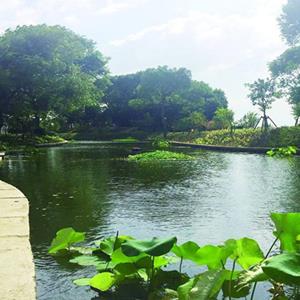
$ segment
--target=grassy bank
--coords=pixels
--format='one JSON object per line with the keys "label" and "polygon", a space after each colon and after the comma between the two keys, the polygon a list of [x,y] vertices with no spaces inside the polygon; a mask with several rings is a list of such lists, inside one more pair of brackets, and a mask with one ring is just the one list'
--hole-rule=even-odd
{"label": "grassy bank", "polygon": [[237,129],[233,131],[227,130],[200,131],[188,132],[176,132],[168,134],[168,139],[173,141],[190,142],[198,144],[243,147],[281,147],[289,145],[300,147],[300,127],[279,127],[281,128],[272,129],[265,133],[264,133],[259,129]]}
{"label": "grassy bank", "polygon": [[37,145],[45,144],[60,143],[65,141],[66,140],[56,135],[33,136],[26,136],[14,134],[8,134],[6,135],[1,135],[0,138],[0,150],[3,151],[9,151],[22,150],[35,147]]}

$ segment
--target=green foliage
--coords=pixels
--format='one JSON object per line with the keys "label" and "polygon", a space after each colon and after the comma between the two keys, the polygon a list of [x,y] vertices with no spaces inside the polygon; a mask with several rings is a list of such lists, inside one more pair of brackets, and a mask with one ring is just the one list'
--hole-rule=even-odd
{"label": "green foliage", "polygon": [[170,147],[170,145],[168,141],[160,138],[158,136],[157,139],[156,137],[152,143],[152,147],[153,146],[160,149],[165,149]]}
{"label": "green foliage", "polygon": [[129,240],[122,244],[122,250],[125,255],[130,256],[137,256],[142,253],[145,253],[151,256],[160,256],[165,254],[168,253],[176,242],[177,241],[176,237],[171,237],[173,238],[163,240],[155,238],[151,240],[141,241],[133,240]]}
{"label": "green foliage", "polygon": [[237,129],[233,131],[229,130],[221,130],[205,131],[201,133],[199,138],[196,138],[194,142],[198,144],[212,145],[233,146],[245,146],[243,147],[251,146],[255,146],[255,143],[260,140],[262,134],[259,129],[253,129]]}
{"label": "green foliage", "polygon": [[283,283],[289,285],[295,285],[300,286],[300,254],[294,253],[284,253],[279,255],[274,256],[264,261],[262,265],[263,272],[273,280],[277,282]]}
{"label": "green foliage", "polygon": [[169,133],[168,140],[197,143],[198,144],[211,145],[232,146],[237,147],[241,146],[246,147],[285,147],[288,145],[294,145],[300,148],[300,126],[297,127],[293,126],[291,127],[283,127],[272,129],[266,132],[262,132],[261,129],[248,128],[246,129],[224,130],[199,131],[189,132],[179,132]]}
{"label": "green foliage", "polygon": [[43,132],[41,125],[44,129],[57,128],[56,121],[61,122],[68,113],[84,109],[88,106],[97,105],[103,94],[108,81],[106,67],[107,59],[97,50],[93,42],[61,26],[49,26],[44,25],[19,26],[14,30],[7,30],[0,38],[0,90],[1,118],[8,118],[11,127],[20,132],[30,132],[34,131],[39,134]]}
{"label": "green foliage", "polygon": [[63,250],[69,250],[72,245],[76,243],[81,242],[85,240],[85,233],[81,232],[76,232],[73,228],[69,227],[71,228],[65,228],[60,230],[56,233],[56,237],[54,238],[52,242],[49,250],[49,254],[56,255],[61,254],[59,253]]}
{"label": "green foliage", "polygon": [[[154,238],[150,240],[137,240],[132,237],[118,235],[95,242],[96,248],[87,247],[86,251],[80,251],[91,254],[80,255],[69,245],[84,240],[84,234],[75,232],[72,228],[63,229],[58,232],[49,249],[50,254],[56,254],[63,250],[69,255],[64,258],[69,259],[71,255],[70,262],[83,266],[93,267],[97,270],[97,274],[90,278],[82,278],[74,280],[75,284],[81,286],[90,286],[101,294],[108,292],[115,293],[121,298],[120,294],[123,286],[130,284],[132,286],[131,293],[139,290],[142,294],[136,298],[148,299],[199,300],[215,299],[222,290],[224,299],[240,298],[247,297],[250,292],[254,295],[255,290],[251,290],[253,283],[265,282],[269,282],[276,286],[283,283],[287,286],[300,286],[300,257],[297,246],[300,239],[300,213],[290,213],[281,214],[275,213],[271,215],[277,229],[274,233],[277,238],[265,257],[256,240],[245,238],[236,240],[230,239],[220,246],[209,245],[199,246],[192,240],[178,246],[176,237],[164,239]],[[199,268],[199,274],[192,277],[179,271],[173,270],[171,265],[178,262],[172,254],[181,258],[181,262],[187,260],[197,265],[206,266],[209,270]],[[272,250],[278,238],[280,240],[283,253]],[[245,270],[242,271],[233,269],[236,263]],[[274,288],[274,298],[276,295],[276,288]],[[267,257],[271,253],[272,257]],[[168,266],[167,270],[163,269]]]}
{"label": "green foliage", "polygon": [[113,273],[109,272],[104,272],[96,275],[90,279],[89,284],[92,287],[100,291],[104,292],[108,290],[113,286],[116,281],[115,275]]}
{"label": "green foliage", "polygon": [[35,144],[39,144],[56,143],[61,143],[66,141],[66,140],[58,136],[54,135],[45,135],[43,136],[38,136],[34,137]]}
{"label": "green foliage", "polygon": [[231,127],[234,120],[234,113],[232,110],[225,108],[218,108],[215,113],[214,117],[213,118],[213,127],[216,129],[227,129]]}
{"label": "green foliage", "polygon": [[282,35],[285,38],[286,42],[290,45],[294,45],[300,42],[300,25],[299,21],[300,9],[300,4],[298,0],[289,0],[285,6],[283,7],[283,11],[280,17],[279,22]]}
{"label": "green foliage", "polygon": [[280,240],[281,244],[281,250],[289,252],[295,252],[299,251],[300,231],[300,213],[272,213],[271,218],[274,223],[276,227],[274,234]]}
{"label": "green foliage", "polygon": [[173,152],[162,150],[156,150],[156,151],[140,153],[135,155],[129,155],[128,158],[129,161],[145,162],[149,161],[162,160],[189,160],[193,159],[193,157],[189,155],[181,153]]}
{"label": "green foliage", "polygon": [[237,127],[240,128],[254,128],[257,124],[259,120],[258,114],[254,112],[249,112],[243,116],[237,123]]}
{"label": "green foliage", "polygon": [[259,79],[253,83],[251,84],[247,84],[245,85],[249,88],[250,92],[248,96],[254,106],[258,106],[263,115],[263,123],[262,128],[267,129],[268,127],[268,119],[266,114],[268,109],[271,109],[273,103],[279,95],[277,91],[276,90],[276,84],[274,80],[269,78],[265,80],[263,79]]}
{"label": "green foliage", "polygon": [[287,147],[281,147],[272,149],[266,152],[268,153],[265,153],[269,156],[274,157],[289,157],[295,155],[297,152],[297,147],[295,146],[289,146]]}

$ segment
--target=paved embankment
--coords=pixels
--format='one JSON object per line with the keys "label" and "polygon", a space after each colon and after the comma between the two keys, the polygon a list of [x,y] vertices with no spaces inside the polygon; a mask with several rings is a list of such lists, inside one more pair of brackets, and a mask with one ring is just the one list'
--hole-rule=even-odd
{"label": "paved embankment", "polygon": [[[172,141],[170,142],[172,145],[179,146],[186,146],[194,148],[217,151],[230,152],[240,152],[255,153],[259,153],[264,154],[268,151],[272,149],[273,148],[267,147],[240,147],[224,146],[210,145],[198,144],[183,142]],[[300,155],[300,151],[298,150],[296,155]]]}
{"label": "paved embankment", "polygon": [[32,300],[36,299],[35,282],[35,272],[32,253],[29,238],[29,220],[28,216],[29,210],[28,200],[18,189],[0,180],[0,299],[7,300]]}

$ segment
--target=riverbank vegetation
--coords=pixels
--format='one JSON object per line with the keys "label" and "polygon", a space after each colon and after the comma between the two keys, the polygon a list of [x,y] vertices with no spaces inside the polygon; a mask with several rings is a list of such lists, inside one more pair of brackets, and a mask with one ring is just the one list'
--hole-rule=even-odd
{"label": "riverbank vegetation", "polygon": [[[264,253],[256,240],[248,238],[230,239],[219,245],[207,245],[199,246],[195,241],[188,241],[180,245],[175,237],[164,239],[154,238],[150,240],[138,240],[129,236],[124,236],[117,233],[115,237],[110,237],[95,241],[92,246],[76,245],[85,240],[85,233],[77,232],[71,228],[65,228],[58,231],[48,252],[55,257],[62,256],[65,260],[83,267],[94,267],[94,272],[91,268],[91,277],[74,279],[74,284],[81,286],[89,286],[105,298],[117,297],[124,299],[177,299],[181,300],[194,299],[200,300],[215,299],[219,294],[223,293],[223,299],[241,298],[246,299],[258,299],[255,295],[257,284],[267,283],[266,287],[272,299],[298,299],[300,282],[300,260],[298,239],[300,234],[300,213],[272,213],[271,218],[275,226],[274,241],[268,250]],[[197,269],[196,274],[192,274],[189,270],[194,265]],[[277,242],[281,242],[278,249]],[[126,291],[130,295],[126,297]]]}
{"label": "riverbank vegetation", "polygon": [[[277,123],[267,113],[278,98],[285,97],[292,108],[297,126],[300,114],[299,93],[299,72],[300,66],[299,55],[300,51],[298,38],[300,29],[294,18],[295,12],[300,12],[300,7],[296,0],[289,0],[284,7],[279,23],[282,34],[290,47],[279,58],[270,63],[270,76],[266,79],[259,79],[246,85],[249,90],[249,99],[259,110],[262,115],[252,112],[247,113],[239,120],[235,120],[234,112],[228,108],[228,101],[224,91],[211,86],[203,81],[193,79],[190,70],[183,68],[172,68],[165,66],[150,68],[131,74],[113,76],[109,73],[108,60],[96,47],[94,42],[64,27],[43,25],[19,26],[15,30],[9,29],[0,36],[0,121],[1,133],[21,135],[30,141],[33,136],[46,136],[54,132],[73,139],[94,140],[104,140],[123,139],[129,136],[141,140],[161,133],[165,138],[169,132],[201,132],[195,139],[197,143],[242,146],[276,146],[299,145],[299,131],[285,128],[275,129]],[[263,134],[253,129],[261,127]],[[291,137],[291,132],[297,136]]]}
{"label": "riverbank vegetation", "polygon": [[241,147],[283,147],[289,145],[300,147],[300,127],[281,127],[271,129],[265,132],[260,129],[249,128],[241,129],[229,129],[206,131],[179,132],[169,133],[168,138],[175,141],[188,142],[199,144],[228,146]]}

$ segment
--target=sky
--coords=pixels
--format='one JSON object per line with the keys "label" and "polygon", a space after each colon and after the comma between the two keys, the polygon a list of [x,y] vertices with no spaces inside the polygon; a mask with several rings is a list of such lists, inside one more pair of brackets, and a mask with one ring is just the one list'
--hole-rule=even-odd
{"label": "sky", "polygon": [[[146,0],[0,0],[0,34],[8,28],[14,28],[18,25],[40,24],[45,23],[49,25],[62,25],[95,41],[99,50],[106,56],[110,58],[109,67],[112,74],[126,74],[161,65],[167,65],[171,67],[186,67],[192,71],[193,79],[206,82],[215,88],[220,88],[224,90],[228,99],[229,106],[235,113],[236,120],[249,111],[257,111],[247,97],[248,91],[244,83],[250,83],[259,78],[269,77],[268,64],[282,53],[287,47],[281,37],[277,19],[286,0]],[[284,99],[275,102],[269,114],[278,125],[288,125],[293,124],[293,120],[288,103]]]}

